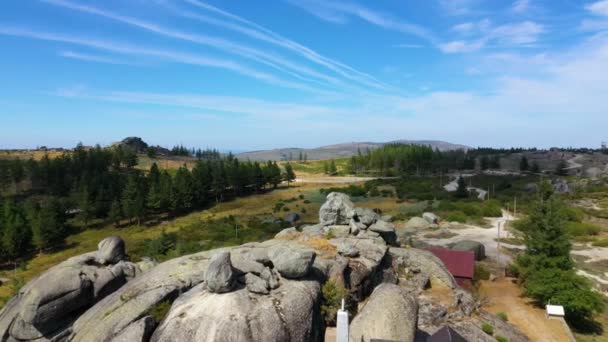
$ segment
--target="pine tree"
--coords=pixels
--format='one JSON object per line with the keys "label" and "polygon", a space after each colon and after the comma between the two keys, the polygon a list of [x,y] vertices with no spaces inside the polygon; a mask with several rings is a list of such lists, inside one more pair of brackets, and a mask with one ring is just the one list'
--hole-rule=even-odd
{"label": "pine tree", "polygon": [[328,160],[325,160],[323,165],[324,167],[324,174],[329,174],[329,165],[327,161]]}
{"label": "pine tree", "polygon": [[530,171],[533,173],[538,173],[540,172],[540,168],[537,162],[535,161],[534,161],[531,166]]}
{"label": "pine tree", "polygon": [[526,156],[522,156],[521,160],[520,161],[520,166],[519,164],[520,171],[528,171],[529,167],[529,165],[528,160]]}
{"label": "pine tree", "polygon": [[481,157],[480,162],[480,166],[481,170],[486,170],[489,168],[490,164],[490,160],[488,156],[486,155],[485,155]]}
{"label": "pine tree", "polygon": [[79,209],[78,217],[83,221],[85,229],[86,227],[87,229],[89,221],[93,216],[94,212],[94,208],[93,204],[90,199],[90,194],[86,186],[82,186],[80,190],[78,191],[77,196],[78,209]]}
{"label": "pine tree", "polygon": [[13,262],[26,251],[30,241],[30,231],[23,213],[20,209],[14,202],[8,200],[4,202],[3,215],[3,226],[0,244],[2,251],[0,257]]}
{"label": "pine tree", "polygon": [[175,176],[173,180],[173,203],[172,205],[173,209],[179,212],[183,212],[192,209],[194,201],[193,193],[192,180],[191,174],[185,165],[178,169]]}
{"label": "pine tree", "polygon": [[303,162],[306,163],[307,163],[308,159],[307,153],[304,153]]}
{"label": "pine tree", "polygon": [[561,159],[556,167],[555,174],[559,176],[566,176],[568,175],[567,166],[568,166],[565,160]]}
{"label": "pine tree", "polygon": [[133,173],[128,176],[127,182],[123,191],[122,200],[123,214],[131,220],[136,219],[138,225],[140,225],[141,219],[145,213],[145,200],[144,195],[141,188],[140,181],[138,174]]}
{"label": "pine tree", "polygon": [[122,214],[120,202],[116,199],[112,202],[108,215],[109,220],[113,223],[115,227],[119,226],[121,218],[122,218]]}
{"label": "pine tree", "polygon": [[56,247],[63,243],[64,239],[67,234],[67,228],[65,225],[65,220],[64,211],[57,199],[52,199],[41,206],[38,212],[37,219],[32,222],[32,227],[33,241],[34,245],[39,251],[43,251],[47,249]]}
{"label": "pine tree", "polygon": [[334,160],[332,159],[330,163],[329,170],[330,175],[337,175],[338,171]]}
{"label": "pine tree", "polygon": [[296,178],[296,176],[290,163],[287,163],[285,166],[285,171],[284,178],[287,183],[289,188],[290,183],[294,181]]}
{"label": "pine tree", "polygon": [[462,176],[459,176],[458,180],[457,181],[458,186],[456,192],[455,191],[455,196],[459,198],[466,198],[470,195],[469,194],[467,187],[466,182]]}
{"label": "pine tree", "polygon": [[253,171],[254,175],[254,185],[256,190],[259,190],[263,188],[266,182],[265,179],[264,174],[258,162],[254,162],[254,167]]}
{"label": "pine tree", "polygon": [[[520,281],[525,289],[525,293],[541,305],[553,302],[564,306],[566,310],[566,319],[573,325],[587,325],[594,315],[602,311],[604,307],[602,296],[594,291],[588,281],[575,273],[574,264],[570,256],[571,244],[566,229],[565,207],[561,200],[550,192],[546,192],[541,199],[532,209],[528,218],[524,221],[523,230],[526,246],[524,254],[518,257],[517,264],[520,271]],[[551,188],[546,181],[541,187]]]}

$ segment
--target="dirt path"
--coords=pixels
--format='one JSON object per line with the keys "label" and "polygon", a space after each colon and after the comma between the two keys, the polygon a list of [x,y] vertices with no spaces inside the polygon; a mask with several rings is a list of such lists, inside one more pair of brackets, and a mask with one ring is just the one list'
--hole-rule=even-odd
{"label": "dirt path", "polygon": [[482,282],[481,290],[491,302],[483,307],[491,313],[506,312],[509,322],[516,326],[533,341],[570,342],[569,334],[566,329],[559,320],[548,319],[543,309],[534,306],[529,303],[529,300],[521,295],[521,291],[517,285],[512,283],[511,278],[501,278],[493,282],[487,281]]}
{"label": "dirt path", "polygon": [[[468,225],[463,229],[454,229],[450,231],[458,235],[449,238],[441,239],[424,239],[430,243],[444,246],[451,243],[463,240],[472,240],[480,242],[485,246],[486,255],[490,258],[497,260],[504,265],[511,261],[511,256],[505,253],[499,253],[498,248],[498,244],[495,239],[512,237],[510,231],[506,230],[507,221],[513,220],[513,216],[506,211],[503,210],[503,216],[499,218],[488,218],[491,226],[490,228],[484,228],[476,226]],[[505,247],[515,249],[523,247],[519,246],[501,243],[501,247]]]}
{"label": "dirt path", "polygon": [[577,154],[572,158],[567,160],[567,163],[570,165],[565,169],[572,169],[581,168],[584,166],[576,161],[583,157],[583,155]]}
{"label": "dirt path", "polygon": [[[478,199],[484,200],[486,198],[487,192],[488,191],[479,188],[473,187],[467,187],[467,189],[470,193],[473,189],[474,190],[476,191],[478,195]],[[444,186],[444,189],[448,192],[455,192],[458,188],[458,179],[455,179],[449,183]],[[463,175],[464,178],[467,175]]]}
{"label": "dirt path", "polygon": [[298,183],[326,184],[345,184],[358,183],[372,180],[381,179],[398,179],[398,177],[329,177],[323,176],[325,177],[314,177],[300,178],[296,178],[295,182]]}

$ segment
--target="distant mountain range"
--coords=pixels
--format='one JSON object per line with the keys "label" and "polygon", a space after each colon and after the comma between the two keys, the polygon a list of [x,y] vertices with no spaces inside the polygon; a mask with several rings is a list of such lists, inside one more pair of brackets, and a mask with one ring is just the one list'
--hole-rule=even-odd
{"label": "distant mountain range", "polygon": [[282,148],[267,150],[250,151],[237,154],[235,155],[241,160],[265,161],[270,160],[278,161],[291,159],[298,160],[300,152],[307,155],[308,160],[314,160],[351,157],[357,153],[359,148],[363,153],[368,149],[374,149],[390,143],[397,143],[425,145],[444,151],[462,149],[471,149],[469,146],[434,140],[398,140],[384,143],[368,142],[354,142],[331,145],[308,149],[296,148]]}

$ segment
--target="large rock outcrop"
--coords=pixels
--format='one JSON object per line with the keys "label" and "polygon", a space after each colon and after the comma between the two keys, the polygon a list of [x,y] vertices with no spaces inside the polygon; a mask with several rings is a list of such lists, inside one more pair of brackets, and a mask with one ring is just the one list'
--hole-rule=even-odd
{"label": "large rock outcrop", "polygon": [[71,258],[48,270],[22,288],[17,296],[11,300],[0,314],[0,341],[11,339],[26,341],[42,339],[49,339],[62,334],[81,313],[109,294],[115,291],[140,272],[137,265],[123,260],[126,254],[123,240],[118,237],[108,237],[100,242],[97,251],[85,254]]}
{"label": "large rock outcrop", "polygon": [[405,291],[402,287],[390,284],[382,284],[374,290],[364,307],[352,321],[350,328],[350,342],[368,342],[374,339],[381,339],[391,341],[396,341],[413,342],[416,332],[417,327],[418,305],[416,299]]}
{"label": "large rock outcrop", "polygon": [[333,192],[329,194],[328,193],[326,202],[321,207],[319,213],[319,221],[323,226],[336,225],[349,225],[349,216],[353,216],[351,212],[354,210],[354,205],[348,196],[341,193]]}
{"label": "large rock outcrop", "polygon": [[[156,342],[171,341],[323,341],[325,326],[320,308],[324,301],[321,288],[329,280],[345,288],[345,298],[352,303],[367,303],[352,320],[351,341],[368,341],[372,338],[412,342],[416,330],[430,333],[445,324],[451,324],[466,337],[476,339],[480,334],[474,312],[480,313],[477,304],[468,292],[457,288],[454,279],[438,258],[424,250],[396,247],[395,227],[369,209],[354,208],[346,195],[334,193],[324,205],[326,223],[282,230],[273,240],[202,252],[177,258],[158,264],[146,258],[135,264],[127,261],[124,243],[119,237],[111,237],[100,242],[96,251],[72,258],[52,268],[28,284],[0,311],[0,342],[31,341],[101,342],[118,341]],[[439,303],[431,292],[436,286],[443,295],[452,298],[452,303]],[[508,335],[515,340],[521,340],[516,330]],[[506,332],[510,326],[506,323],[499,328]]]}
{"label": "large rock outcrop", "polygon": [[164,320],[156,330],[151,340],[155,342],[188,341],[212,342],[217,341],[277,341],[321,341],[324,328],[319,315],[320,295],[320,284],[312,280],[284,280],[280,288],[268,295],[251,294],[245,287],[228,293],[216,294],[206,291],[203,286],[198,286],[182,295],[174,304]]}

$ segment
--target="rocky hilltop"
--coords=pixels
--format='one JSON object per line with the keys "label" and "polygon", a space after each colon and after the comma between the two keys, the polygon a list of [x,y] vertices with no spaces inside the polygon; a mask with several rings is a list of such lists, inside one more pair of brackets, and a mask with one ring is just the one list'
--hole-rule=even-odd
{"label": "rocky hilltop", "polygon": [[401,246],[390,217],[382,217],[372,210],[355,207],[346,194],[330,193],[319,214],[319,224],[285,229],[272,240],[192,254],[158,264],[149,259],[136,263],[128,261],[124,243],[119,237],[108,237],[99,243],[98,250],[72,258],[50,269],[26,285],[0,312],[0,341],[323,341],[326,329],[322,308],[327,304],[322,288],[328,281],[345,287],[351,313],[350,339],[354,342],[368,341],[372,338],[400,341],[426,341],[427,336],[448,325],[470,341],[494,341],[480,329],[483,322],[492,322],[496,332],[512,341],[527,341],[526,337],[507,323],[480,310],[478,301],[468,291],[458,288],[452,276],[438,258],[424,250]]}

